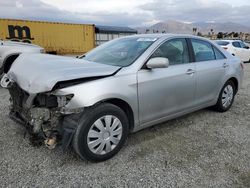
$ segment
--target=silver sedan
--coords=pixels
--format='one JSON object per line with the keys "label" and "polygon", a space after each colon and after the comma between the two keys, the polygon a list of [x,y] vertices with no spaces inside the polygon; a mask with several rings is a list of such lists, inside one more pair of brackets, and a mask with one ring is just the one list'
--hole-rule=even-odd
{"label": "silver sedan", "polygon": [[138,35],[117,39],[100,46],[86,54],[78,58],[61,57],[43,54],[21,54],[12,65],[9,71],[1,80],[1,85],[9,90],[12,100],[10,115],[12,119],[26,126],[32,136],[33,140],[44,142],[50,149],[60,145],[66,148],[71,145],[80,156],[94,161],[101,161],[111,158],[120,150],[130,132],[134,132],[159,123],[211,106],[217,111],[222,112],[229,110],[233,103],[235,95],[241,86],[243,74],[243,63],[237,58],[231,55],[215,44],[206,39],[187,35],[159,34],[155,35]]}

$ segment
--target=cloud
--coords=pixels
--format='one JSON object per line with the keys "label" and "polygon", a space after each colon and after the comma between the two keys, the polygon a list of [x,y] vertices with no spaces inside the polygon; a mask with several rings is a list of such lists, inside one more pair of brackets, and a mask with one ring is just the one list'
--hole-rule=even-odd
{"label": "cloud", "polygon": [[102,10],[93,10],[89,9],[88,11],[83,11],[79,10],[75,11],[64,10],[67,8],[58,7],[52,4],[47,4],[45,0],[44,2],[37,0],[23,0],[17,1],[13,0],[9,0],[4,2],[0,2],[0,17],[2,18],[23,19],[27,19],[47,21],[71,22],[76,23],[85,23],[110,25],[125,26],[129,25],[130,26],[134,26],[143,24],[145,22],[150,21],[150,16],[145,12],[140,12],[140,11],[132,13],[128,11],[122,11],[118,12],[116,11],[110,12]]}
{"label": "cloud", "polygon": [[129,0],[86,0],[82,1],[76,0],[40,0],[43,2],[49,5],[51,5],[60,9],[72,12],[90,13],[97,12],[120,13],[125,13],[123,12],[130,13],[137,13],[141,11],[141,10],[136,7],[140,7],[138,6],[154,1],[152,0],[145,0],[141,1]]}
{"label": "cloud", "polygon": [[220,0],[216,1],[206,0],[190,0],[186,1],[180,0],[145,0],[141,1],[127,0],[86,0],[82,1],[76,0],[8,0],[0,2],[0,17],[3,18],[26,19],[50,21],[81,23],[86,23],[107,25],[128,26],[139,26],[148,25],[160,21],[171,20],[177,20],[187,22],[202,22],[207,21],[224,22],[228,22],[228,21],[241,23],[250,26],[250,3],[243,0],[234,1],[232,0]]}
{"label": "cloud", "polygon": [[190,0],[186,1],[180,0],[170,0],[166,1],[158,0],[154,0],[156,1],[141,6],[141,9],[151,12],[156,19],[163,20],[172,19],[189,22],[200,22],[209,21],[224,22],[228,22],[249,23],[250,19],[250,5],[240,6],[234,6],[227,3],[227,1],[222,2],[222,1],[195,0]]}
{"label": "cloud", "polygon": [[17,1],[16,2],[16,7],[18,8],[22,8],[23,6],[23,4],[21,2]]}

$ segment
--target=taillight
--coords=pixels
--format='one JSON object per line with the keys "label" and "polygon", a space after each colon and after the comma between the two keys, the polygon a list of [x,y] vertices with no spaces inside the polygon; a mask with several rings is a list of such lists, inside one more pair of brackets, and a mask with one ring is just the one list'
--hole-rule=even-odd
{"label": "taillight", "polygon": [[226,50],[229,48],[226,47],[222,47]]}

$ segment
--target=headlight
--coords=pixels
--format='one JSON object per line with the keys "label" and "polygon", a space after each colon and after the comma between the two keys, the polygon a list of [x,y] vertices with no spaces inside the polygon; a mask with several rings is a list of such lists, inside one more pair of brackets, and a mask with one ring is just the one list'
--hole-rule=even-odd
{"label": "headlight", "polygon": [[60,113],[63,114],[73,114],[82,112],[85,109],[81,107],[82,108],[69,108],[66,106],[69,102],[74,96],[73,94],[68,94],[70,95],[58,96],[57,97],[57,101]]}
{"label": "headlight", "polygon": [[38,94],[34,102],[35,106],[39,107],[56,108],[61,108],[67,105],[70,100],[71,100],[74,95],[72,94],[62,96],[58,96],[50,94]]}
{"label": "headlight", "polygon": [[60,108],[66,106],[71,99],[73,98],[74,94],[68,94],[70,95],[58,96],[57,97],[57,101],[59,109]]}

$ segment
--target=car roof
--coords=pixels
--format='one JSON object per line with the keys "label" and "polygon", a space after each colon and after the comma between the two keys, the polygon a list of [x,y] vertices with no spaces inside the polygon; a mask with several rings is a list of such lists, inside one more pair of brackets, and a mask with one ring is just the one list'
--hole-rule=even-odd
{"label": "car roof", "polygon": [[8,40],[5,40],[1,42],[5,43],[3,44],[14,46],[22,46],[26,47],[24,46],[29,47],[34,47],[41,48],[41,47],[35,44],[29,43],[20,42]]}
{"label": "car roof", "polygon": [[147,38],[145,37],[152,38],[163,38],[178,37],[184,37],[198,39],[209,40],[203,37],[196,36],[188,34],[175,34],[169,33],[165,34],[159,33],[161,34],[157,33],[155,34],[138,34],[127,36],[128,37],[143,37]]}
{"label": "car roof", "polygon": [[220,39],[222,40],[215,40],[218,41],[233,42],[241,42],[243,41],[236,39],[238,40],[232,40],[224,39]]}

